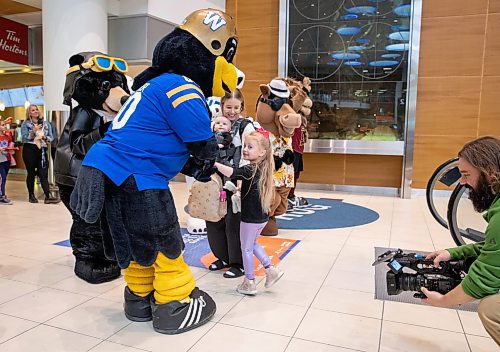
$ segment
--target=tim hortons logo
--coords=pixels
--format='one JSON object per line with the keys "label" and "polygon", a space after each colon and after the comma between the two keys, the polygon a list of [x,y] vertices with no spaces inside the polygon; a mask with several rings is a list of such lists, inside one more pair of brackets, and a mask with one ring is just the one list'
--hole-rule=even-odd
{"label": "tim hortons logo", "polygon": [[18,45],[21,41],[21,39],[20,38],[16,36],[16,31],[10,30],[6,30],[6,39],[2,38],[0,40],[0,49],[20,55],[27,56],[29,51],[21,49]]}

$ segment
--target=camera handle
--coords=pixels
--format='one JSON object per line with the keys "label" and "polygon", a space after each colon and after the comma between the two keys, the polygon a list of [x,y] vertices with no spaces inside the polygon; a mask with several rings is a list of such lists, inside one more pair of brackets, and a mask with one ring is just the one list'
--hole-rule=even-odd
{"label": "camera handle", "polygon": [[423,293],[421,292],[415,292],[417,293],[414,293],[413,297],[415,298],[424,299],[428,297]]}

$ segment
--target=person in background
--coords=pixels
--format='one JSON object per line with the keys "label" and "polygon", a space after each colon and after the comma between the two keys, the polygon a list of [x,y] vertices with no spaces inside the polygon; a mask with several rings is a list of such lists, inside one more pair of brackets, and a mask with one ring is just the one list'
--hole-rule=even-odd
{"label": "person in background", "polygon": [[[240,213],[233,213],[231,197],[232,193],[228,191],[227,196],[228,209],[226,217],[217,222],[206,221],[208,239],[211,250],[217,259],[209,266],[209,270],[214,271],[229,268],[223,275],[226,278],[233,278],[240,277],[244,274],[240,238]],[[255,130],[251,120],[242,116],[244,109],[244,97],[237,88],[233,93],[225,95],[221,100],[222,114],[231,122],[232,144],[232,150],[225,151],[231,154],[230,160],[232,166],[237,167],[244,164],[249,164],[246,160],[241,160],[241,148],[247,135]]]}
{"label": "person in background", "polygon": [[38,174],[45,197],[44,204],[54,204],[59,202],[58,199],[50,197],[48,178],[48,168],[49,164],[47,150],[48,143],[52,142],[53,139],[52,130],[48,123],[44,121],[37,106],[31,104],[26,110],[26,118],[21,127],[21,131],[23,143],[23,159],[26,166],[27,174],[26,182],[30,203],[38,203],[34,190],[35,176]]}
{"label": "person in background", "polygon": [[268,215],[274,193],[274,160],[269,139],[262,133],[255,131],[246,136],[242,157],[251,163],[241,167],[231,167],[215,162],[218,171],[226,176],[242,181],[241,192],[241,211],[240,234],[241,248],[243,256],[243,264],[245,275],[243,282],[237,287],[237,291],[242,294],[253,295],[257,293],[254,268],[254,254],[265,268],[266,276],[265,288],[269,288],[282,277],[283,272],[271,264],[271,260],[264,250],[257,242],[257,238],[269,219]]}
{"label": "person in background", "polygon": [[500,205],[500,139],[493,137],[481,137],[466,144],[458,154],[459,159],[458,166],[461,174],[460,183],[469,189],[470,198],[476,211],[481,212],[486,212],[483,216],[488,223],[483,242],[469,244],[430,253],[425,259],[433,259],[436,267],[442,262],[453,260],[474,259],[462,283],[444,295],[437,292],[427,290],[424,286],[421,290],[427,298],[423,298],[423,302],[433,306],[442,307],[449,307],[470,302],[477,299],[481,300],[478,307],[478,314],[486,330],[496,343],[500,346]]}
{"label": "person in background", "polygon": [[8,118],[7,120],[0,120],[0,205],[11,205],[13,204],[11,200],[7,198],[6,193],[6,186],[7,176],[9,171],[13,156],[11,155],[14,153],[13,149],[14,145],[12,136],[10,132],[7,128],[7,122],[11,122]]}

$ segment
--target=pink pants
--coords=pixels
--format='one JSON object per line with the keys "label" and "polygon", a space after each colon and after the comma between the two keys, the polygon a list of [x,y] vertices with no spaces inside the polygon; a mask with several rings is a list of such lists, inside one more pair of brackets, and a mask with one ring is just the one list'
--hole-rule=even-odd
{"label": "pink pants", "polygon": [[244,271],[247,279],[252,280],[254,279],[254,254],[266,269],[271,265],[270,259],[263,248],[257,244],[256,240],[267,223],[252,223],[240,222],[240,237]]}

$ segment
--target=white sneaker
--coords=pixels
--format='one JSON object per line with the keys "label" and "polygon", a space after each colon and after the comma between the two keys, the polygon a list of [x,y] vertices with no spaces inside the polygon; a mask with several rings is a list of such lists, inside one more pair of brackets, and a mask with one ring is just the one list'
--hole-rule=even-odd
{"label": "white sneaker", "polygon": [[237,292],[247,295],[255,295],[257,292],[256,285],[254,280],[250,280],[245,277],[242,283],[241,284],[237,286]]}
{"label": "white sneaker", "polygon": [[265,269],[266,276],[265,287],[266,288],[268,288],[275,284],[283,275],[285,273],[278,268],[272,265],[269,268]]}

